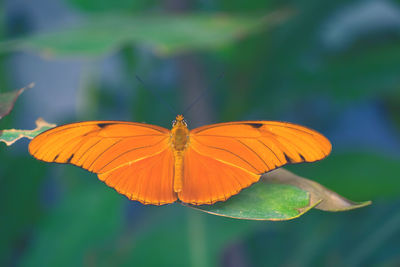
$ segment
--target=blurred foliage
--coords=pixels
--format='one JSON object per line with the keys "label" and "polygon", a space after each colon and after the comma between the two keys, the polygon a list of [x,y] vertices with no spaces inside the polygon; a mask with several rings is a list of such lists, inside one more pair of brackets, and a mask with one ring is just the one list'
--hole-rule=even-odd
{"label": "blurred foliage", "polygon": [[198,14],[172,15],[145,15],[125,16],[120,14],[100,15],[88,17],[85,22],[77,26],[66,29],[60,29],[56,31],[10,41],[0,44],[0,51],[23,50],[27,51],[32,50],[41,54],[46,57],[71,56],[98,56],[118,50],[125,44],[133,43],[149,48],[158,54],[163,55],[179,53],[190,50],[220,47],[248,34],[266,27],[287,16],[284,12],[262,17],[224,15]]}
{"label": "blurred foliage", "polygon": [[[0,190],[2,218],[1,222],[0,265],[108,265],[129,266],[133,265],[230,266],[236,264],[264,266],[398,266],[400,262],[398,247],[400,241],[399,196],[398,177],[400,162],[399,153],[390,154],[366,141],[361,149],[348,143],[342,151],[337,151],[339,139],[331,156],[320,162],[290,167],[295,173],[313,179],[347,197],[357,200],[373,199],[374,204],[366,208],[341,214],[312,211],[297,220],[279,223],[238,221],[204,214],[174,205],[162,208],[144,207],[128,201],[99,182],[93,175],[69,166],[55,167],[28,158],[25,141],[10,148],[1,147]],[[268,31],[260,30],[244,39],[236,35],[236,28],[230,26],[223,42],[203,40],[201,50],[190,49],[199,66],[199,77],[210,89],[208,107],[214,114],[211,122],[247,119],[262,119],[289,120],[315,128],[333,138],[346,114],[344,110],[365,103],[382,107],[384,125],[395,137],[391,147],[399,148],[400,127],[390,128],[400,121],[399,69],[399,1],[281,1],[216,1],[195,1],[187,5],[190,12],[206,14],[225,13],[228,18],[247,17],[256,14],[258,18],[275,11],[289,8],[295,12],[286,20]],[[96,81],[96,103],[90,113],[93,118],[104,119],[128,114],[132,119],[169,126],[170,117],[165,115],[165,110],[132,76],[138,72],[146,82],[146,86],[158,89],[162,97],[179,107],[188,88],[179,89],[190,74],[179,64],[188,52],[187,45],[196,45],[189,36],[208,36],[206,25],[193,24],[186,39],[172,40],[174,52],[168,59],[155,57],[146,43],[132,46],[118,40],[118,46],[96,31],[98,41],[86,38],[84,28],[79,36],[84,58],[112,49],[120,62],[123,80],[120,84],[105,80]],[[117,12],[123,12],[125,17],[152,11],[161,12],[168,7],[168,0],[161,5],[152,1],[113,1],[69,0],[70,6],[77,8],[85,21],[97,16],[116,17]],[[2,128],[15,128],[21,111],[26,118],[29,114],[18,101],[14,112],[1,122]],[[9,52],[1,56],[0,82],[3,87],[12,76]],[[360,132],[360,120],[355,120],[350,130],[368,139],[377,126],[371,123],[371,132]],[[213,82],[221,71],[227,74],[222,81]],[[85,114],[78,114],[77,118],[63,118],[67,121],[80,120]],[[32,32],[32,36],[44,36],[42,32]],[[152,36],[153,45],[159,41],[158,36]],[[61,40],[49,40],[56,44]],[[9,85],[3,88],[19,88]],[[194,108],[192,113],[201,113]]]}
{"label": "blurred foliage", "polygon": [[[32,238],[32,242],[29,246],[29,253],[26,254],[22,263],[25,266],[77,266],[83,264],[90,265],[92,261],[96,261],[96,253],[103,253],[110,249],[114,236],[118,234],[122,223],[122,212],[121,199],[117,195],[100,189],[100,187],[92,186],[89,190],[81,188],[77,188],[67,195],[52,213],[47,217],[43,217],[39,227]],[[60,223],[65,226],[60,236]]]}
{"label": "blurred foliage", "polygon": [[271,225],[253,233],[238,242],[244,249],[244,256],[253,264],[259,266],[394,266],[398,265],[399,259],[398,249],[396,245],[400,239],[398,232],[398,225],[400,221],[399,210],[394,206],[399,205],[398,201],[392,204],[376,203],[367,209],[361,209],[349,213],[331,214],[323,213],[304,216],[299,220]]}
{"label": "blurred foliage", "polygon": [[143,9],[152,7],[157,1],[151,0],[135,0],[137,1],[125,0],[112,1],[106,0],[67,0],[71,5],[82,10],[86,12],[109,12],[113,11],[126,12],[130,12]]}
{"label": "blurred foliage", "polygon": [[16,260],[19,256],[18,250],[24,249],[28,241],[28,238],[34,229],[33,227],[40,219],[43,213],[38,196],[42,182],[45,178],[45,169],[38,165],[31,159],[25,156],[16,156],[10,155],[10,151],[5,150],[3,145],[0,154],[2,159],[7,158],[7,168],[2,167],[0,170],[0,183],[1,181],[0,191],[2,219],[1,223],[0,232],[2,237],[0,243],[0,262],[5,266],[10,264]]}

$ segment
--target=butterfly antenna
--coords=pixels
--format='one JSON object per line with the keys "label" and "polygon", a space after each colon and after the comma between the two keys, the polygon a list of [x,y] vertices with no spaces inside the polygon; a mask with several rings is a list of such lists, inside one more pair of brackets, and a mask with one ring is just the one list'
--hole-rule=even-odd
{"label": "butterfly antenna", "polygon": [[143,87],[150,91],[150,92],[152,95],[154,97],[158,99],[160,103],[164,104],[173,114],[175,116],[177,113],[173,107],[162,98],[155,92],[148,87],[146,85],[141,78],[137,75],[135,75],[136,79],[143,85]]}
{"label": "butterfly antenna", "polygon": [[[186,108],[183,114],[187,114],[196,103],[197,105],[197,102],[205,96],[208,92],[209,91],[205,89],[207,88],[204,88],[199,96]],[[217,81],[218,82],[223,78],[225,73],[222,73],[218,76]]]}

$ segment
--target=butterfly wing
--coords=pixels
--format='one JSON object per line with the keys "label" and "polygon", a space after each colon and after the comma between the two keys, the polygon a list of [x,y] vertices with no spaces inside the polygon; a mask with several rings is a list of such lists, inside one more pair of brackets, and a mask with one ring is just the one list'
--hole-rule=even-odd
{"label": "butterfly wing", "polygon": [[168,144],[170,131],[164,128],[152,125],[137,123],[114,121],[90,121],[69,124],[57,127],[44,132],[33,139],[29,145],[29,151],[35,158],[48,162],[69,163],[98,174],[99,179],[103,181],[109,186],[114,188],[120,193],[133,200],[137,200],[145,204],[153,204],[158,205],[170,203],[176,201],[176,195],[173,191],[173,152]]}
{"label": "butterfly wing", "polygon": [[184,157],[184,178],[182,190],[179,194],[179,198],[184,202],[195,204],[211,204],[217,201],[224,200],[235,194],[259,180],[262,174],[289,163],[311,162],[319,160],[327,156],[331,150],[331,144],[323,135],[311,129],[291,123],[270,121],[244,121],[209,125],[194,129],[190,133],[190,143]]}
{"label": "butterfly wing", "polygon": [[224,201],[233,195],[237,194],[240,190],[249,186],[253,183],[259,180],[260,175],[248,171],[228,163],[223,162],[218,159],[206,154],[200,153],[195,146],[190,145],[186,151],[184,157],[184,177],[182,187],[182,191],[178,193],[179,199],[184,202],[196,205],[207,204],[212,204],[218,201]]}

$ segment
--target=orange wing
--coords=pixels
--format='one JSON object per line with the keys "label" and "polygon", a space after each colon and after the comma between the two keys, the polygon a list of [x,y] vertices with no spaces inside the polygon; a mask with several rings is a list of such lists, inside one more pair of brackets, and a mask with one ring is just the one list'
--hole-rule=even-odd
{"label": "orange wing", "polygon": [[36,158],[47,162],[68,163],[78,166],[98,174],[99,179],[103,181],[109,186],[114,188],[120,193],[133,200],[137,200],[145,204],[151,204],[160,205],[174,202],[178,198],[173,191],[173,153],[168,143],[170,131],[164,128],[152,125],[137,123],[114,121],[88,121],[63,125],[44,132],[33,139],[29,145],[29,152]]}
{"label": "orange wing", "polygon": [[315,131],[302,126],[284,122],[266,121],[244,121],[209,125],[194,129],[190,133],[190,143],[184,157],[184,178],[182,190],[178,196],[184,202],[195,204],[211,204],[217,201],[225,200],[231,196],[236,194],[242,189],[259,180],[262,174],[289,163],[311,162],[323,159],[331,152],[331,144],[324,136]]}

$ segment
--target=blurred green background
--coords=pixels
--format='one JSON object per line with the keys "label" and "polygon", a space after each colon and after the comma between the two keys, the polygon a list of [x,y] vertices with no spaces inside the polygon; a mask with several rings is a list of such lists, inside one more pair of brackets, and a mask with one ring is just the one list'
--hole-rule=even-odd
{"label": "blurred green background", "polygon": [[[145,206],[128,200],[100,182],[95,175],[72,166],[48,164],[34,160],[27,152],[28,140],[21,141],[10,147],[0,144],[0,266],[306,266],[400,266],[400,1],[300,1],[174,0],[159,1],[129,0],[6,0],[1,2],[0,47],[0,93],[36,82],[36,87],[25,92],[20,98],[11,114],[0,122],[1,129],[17,128],[32,129],[37,116],[58,124],[91,119],[139,121],[169,127],[175,116],[150,93],[149,89],[154,90],[180,113],[206,89],[207,94],[198,101],[186,116],[191,128],[210,123],[252,119],[291,121],[314,128],[325,134],[333,142],[333,153],[321,162],[287,167],[297,174],[314,180],[355,201],[373,200],[372,206],[344,213],[331,213],[314,210],[295,220],[284,222],[267,222],[243,221],[209,215],[176,204],[160,207]],[[145,81],[145,86],[136,80],[135,74]]]}

